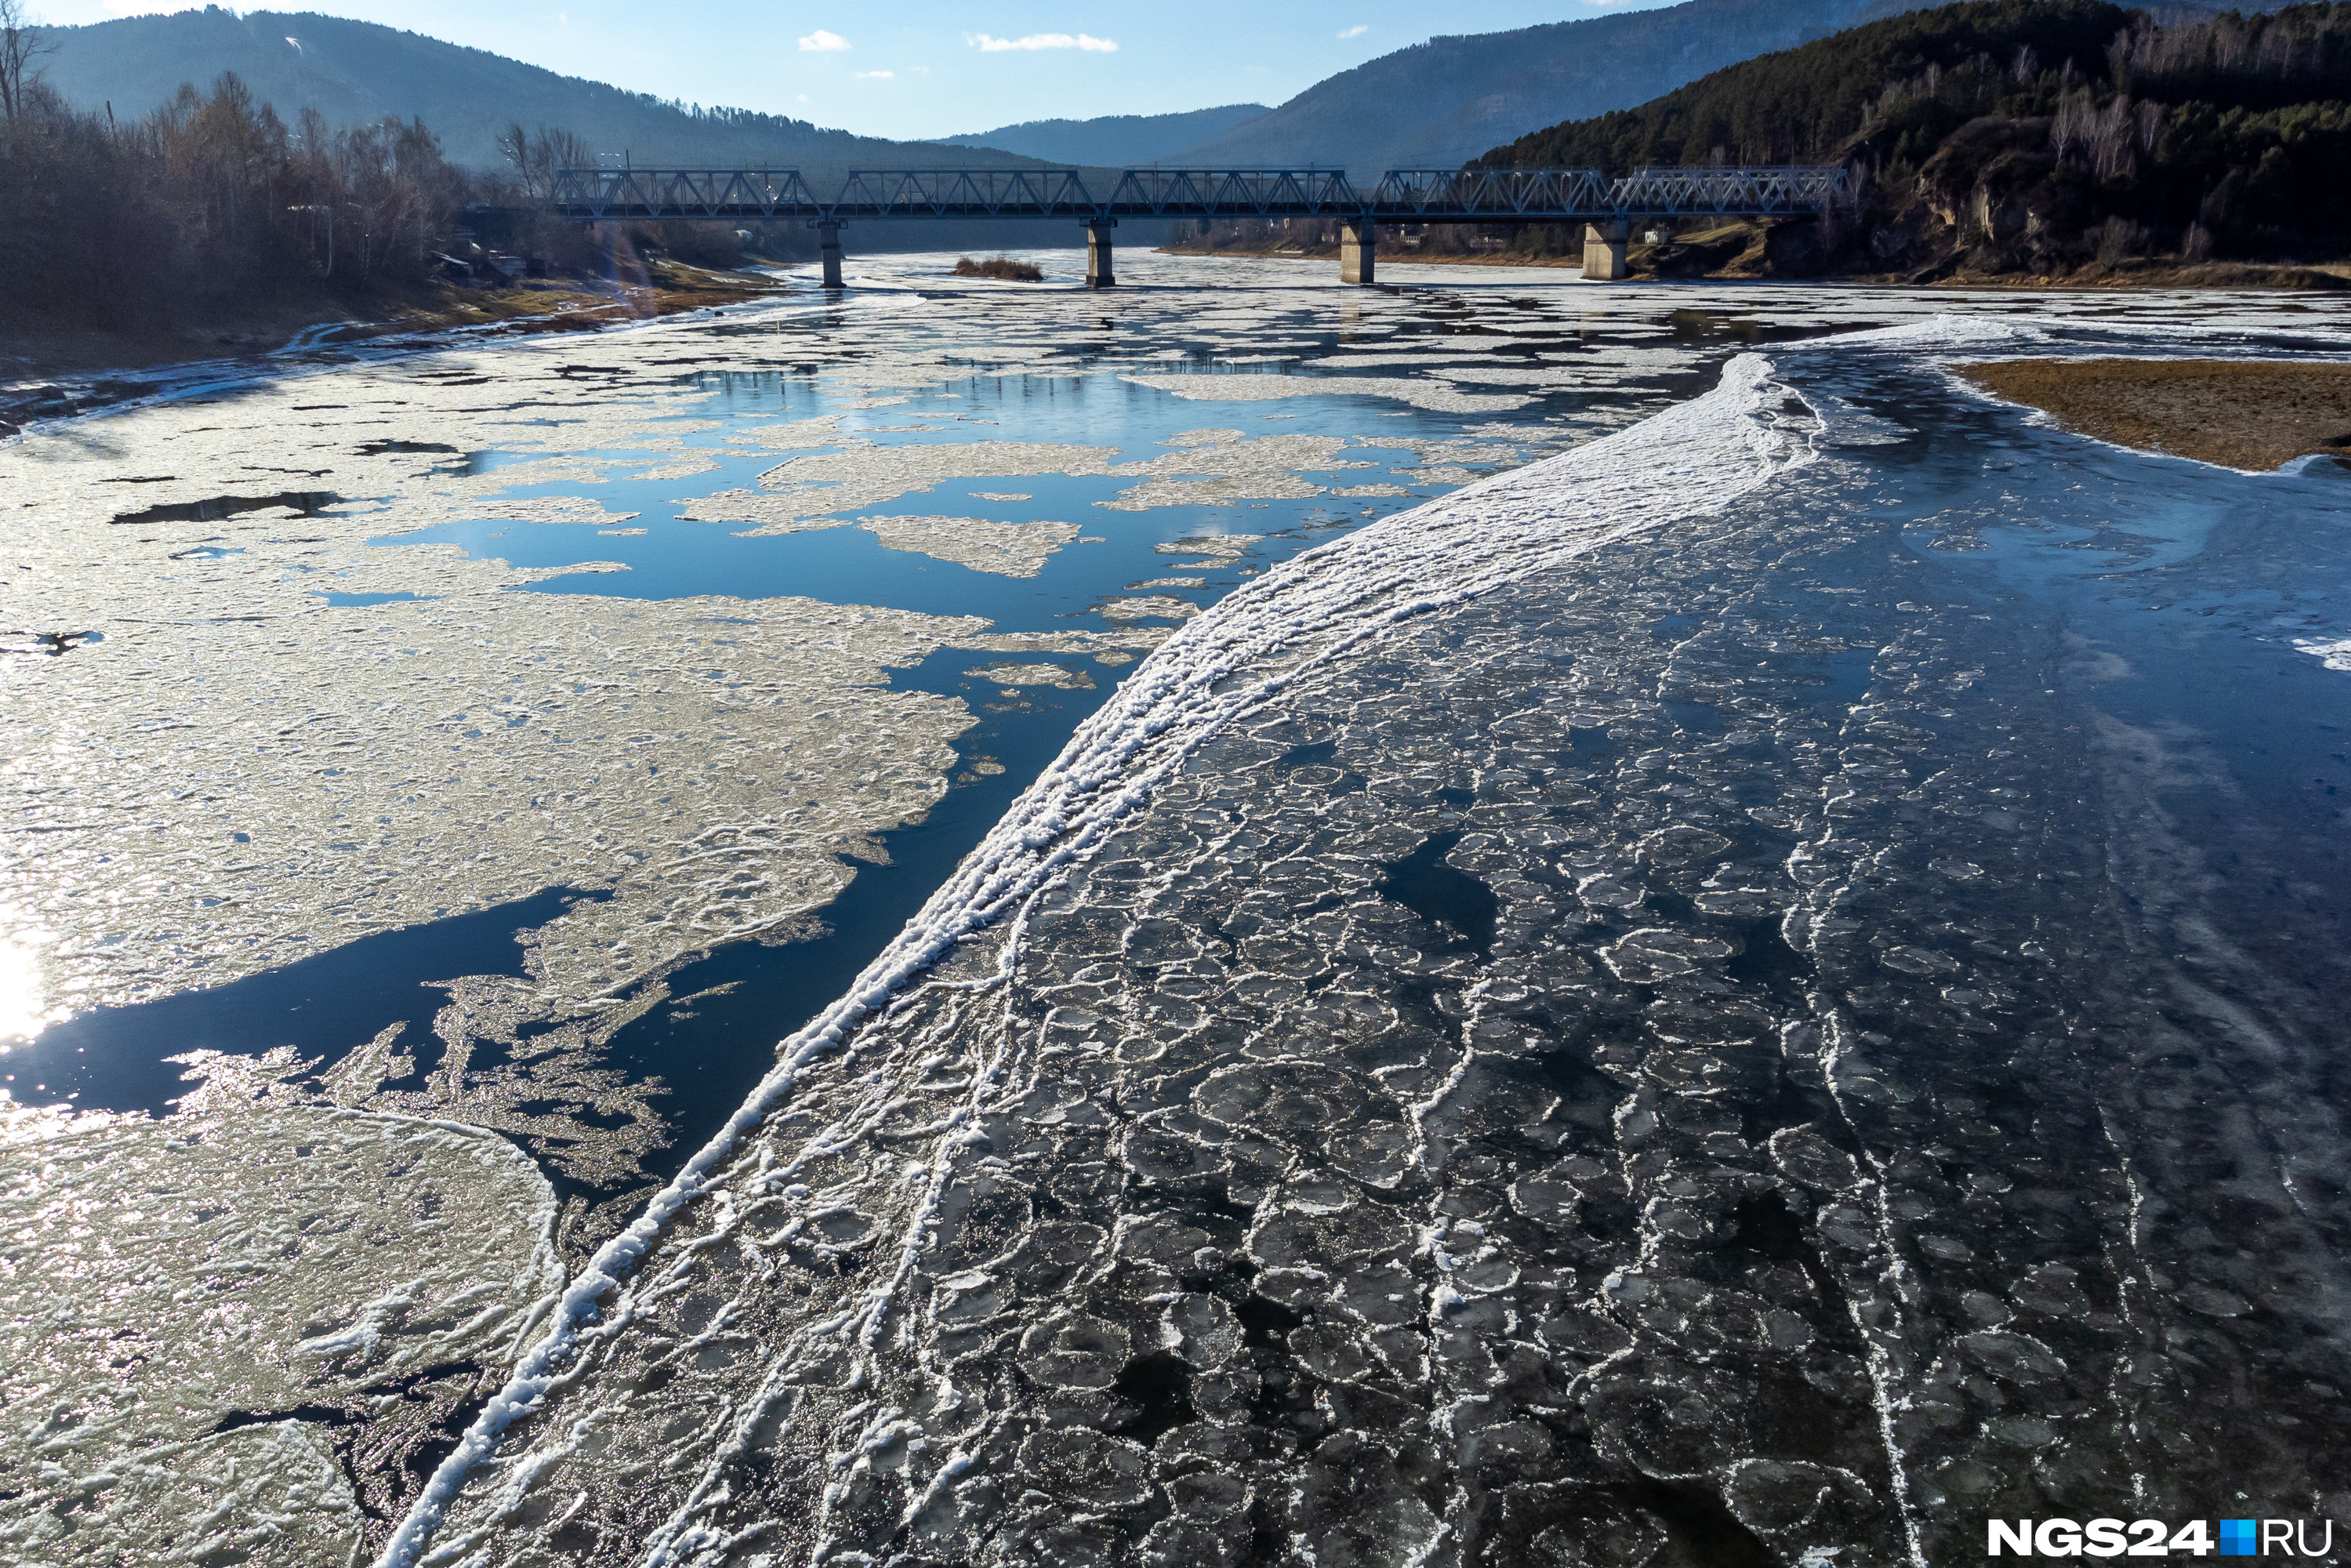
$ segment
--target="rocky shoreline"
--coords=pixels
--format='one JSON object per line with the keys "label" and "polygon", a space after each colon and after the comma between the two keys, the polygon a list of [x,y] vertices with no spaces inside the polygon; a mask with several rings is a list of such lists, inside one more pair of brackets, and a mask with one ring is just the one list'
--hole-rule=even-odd
{"label": "rocky shoreline", "polygon": [[[1635,243],[1626,249],[1631,281],[1778,280],[1986,289],[2250,288],[2322,292],[2351,288],[2351,263],[2304,265],[2135,257],[2116,262],[2093,262],[2071,271],[2031,274],[1967,267],[1961,258],[1910,271],[1855,272],[1834,267],[1809,224],[1740,222],[1685,233],[1660,244]],[[1581,255],[1505,250],[1477,254],[1431,254],[1392,247],[1384,241],[1379,258],[1385,264],[1581,269]],[[1266,259],[1336,260],[1336,243],[1286,243],[1276,246],[1212,246],[1196,242],[1158,246],[1157,255]]]}

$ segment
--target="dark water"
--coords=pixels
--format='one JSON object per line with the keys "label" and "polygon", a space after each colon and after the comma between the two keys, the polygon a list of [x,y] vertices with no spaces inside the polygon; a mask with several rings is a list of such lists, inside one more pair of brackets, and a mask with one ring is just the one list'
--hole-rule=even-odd
{"label": "dark water", "polygon": [[232,984],[122,1008],[94,1009],[52,1026],[7,1055],[5,1082],[17,1101],[40,1104],[63,1100],[80,1109],[161,1112],[188,1089],[184,1066],[164,1059],[199,1050],[252,1056],[282,1046],[332,1061],[394,1022],[408,1022],[416,1035],[429,1039],[434,1014],[448,1000],[431,982],[472,974],[522,976],[524,952],[516,936],[559,916],[581,894],[552,889],[528,899],[365,937]]}
{"label": "dark water", "polygon": [[1464,949],[1481,958],[1490,956],[1499,904],[1490,887],[1447,863],[1445,858],[1459,842],[1464,834],[1455,831],[1435,834],[1409,855],[1387,864],[1377,892],[1451,934]]}

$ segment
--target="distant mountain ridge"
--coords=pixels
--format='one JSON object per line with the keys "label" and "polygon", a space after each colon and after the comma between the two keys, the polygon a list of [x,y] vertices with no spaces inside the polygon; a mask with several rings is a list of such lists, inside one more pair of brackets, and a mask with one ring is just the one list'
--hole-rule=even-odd
{"label": "distant mountain ridge", "polygon": [[[1238,103],[1176,114],[1029,121],[925,142],[863,137],[780,116],[680,104],[387,26],[308,13],[234,12],[217,7],[43,30],[59,47],[45,62],[48,79],[70,102],[136,116],[167,100],[184,80],[202,86],[232,70],[289,120],[307,106],[344,126],[395,116],[424,120],[454,162],[480,170],[502,166],[494,137],[512,121],[572,130],[593,150],[645,164],[799,168],[820,183],[856,167],[1044,163],[1099,167],[1156,162],[1228,167],[1322,165],[1373,179],[1390,167],[1455,167],[1541,129],[1640,105],[1724,68],[1914,8],[1914,0],[1685,0],[1679,5],[1481,35],[1435,37],[1324,79],[1276,108]],[[2157,9],[2203,9],[2211,0],[2158,0]]]}
{"label": "distant mountain ridge", "polygon": [[814,178],[836,177],[852,166],[902,166],[913,162],[956,166],[1026,161],[998,152],[864,137],[787,118],[734,110],[701,110],[383,26],[308,13],[232,12],[215,6],[169,15],[140,16],[81,26],[42,28],[58,48],[44,61],[47,81],[69,101],[93,110],[110,102],[118,117],[142,114],[170,99],[184,80],[204,88],[223,71],[233,71],[289,121],[307,105],[339,125],[364,124],[389,115],[421,119],[440,137],[445,156],[463,165],[488,171],[504,163],[492,139],[510,122],[559,127],[581,134],[594,152],[626,155],[638,164],[798,167]]}
{"label": "distant mountain ridge", "polygon": [[1266,104],[1228,105],[1178,113],[1037,120],[938,139],[950,144],[993,149],[1053,162],[1112,166],[1138,165],[1168,161],[1192,145],[1270,112]]}
{"label": "distant mountain ridge", "polygon": [[1453,166],[1541,127],[1638,104],[1729,64],[1830,33],[1864,16],[1908,7],[1896,0],[1687,0],[1678,5],[1484,35],[1437,37],[1323,80],[1276,109],[1242,103],[1176,114],[1032,121],[921,143],[862,137],[783,117],[679,104],[390,27],[308,13],[189,11],[43,30],[59,47],[47,62],[48,80],[72,102],[135,115],[164,102],[184,80],[203,86],[231,70],[289,120],[305,105],[346,126],[394,115],[424,120],[454,162],[482,170],[501,165],[494,137],[509,122],[561,127],[581,134],[594,150],[647,164],[796,167],[820,180],[856,167],[1043,162],[1099,167],[1158,162],[1231,166],[1343,165],[1361,177],[1398,166]]}
{"label": "distant mountain ridge", "polygon": [[1672,7],[1556,23],[1494,34],[1436,37],[1327,78],[1270,111],[1182,150],[1175,161],[1203,165],[1342,164],[1358,180],[1394,167],[1455,167],[1501,143],[1555,123],[1637,105],[1726,66],[1831,34],[1855,22],[1911,8],[1892,0],[1689,0]]}

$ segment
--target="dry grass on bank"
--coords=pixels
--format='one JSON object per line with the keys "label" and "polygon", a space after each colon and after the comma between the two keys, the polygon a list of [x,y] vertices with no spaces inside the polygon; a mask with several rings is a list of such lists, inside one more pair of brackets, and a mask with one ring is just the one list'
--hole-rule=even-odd
{"label": "dry grass on bank", "polygon": [[2112,443],[2241,469],[2272,470],[2298,456],[2319,452],[2351,458],[2351,364],[2097,359],[2012,361],[1960,367],[1960,374],[2000,398],[2044,410],[2072,431]]}

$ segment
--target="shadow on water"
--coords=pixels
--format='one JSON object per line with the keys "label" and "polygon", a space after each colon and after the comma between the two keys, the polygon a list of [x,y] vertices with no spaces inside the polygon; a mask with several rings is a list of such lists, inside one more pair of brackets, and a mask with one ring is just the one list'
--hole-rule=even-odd
{"label": "shadow on water", "polygon": [[170,1101],[188,1092],[183,1067],[164,1059],[200,1049],[251,1057],[287,1044],[303,1055],[338,1060],[394,1022],[409,1022],[411,1040],[430,1040],[433,1018],[449,998],[431,984],[470,974],[525,975],[518,933],[547,924],[589,893],[552,890],[484,910],[382,932],[229,984],[124,1007],[94,1009],[52,1026],[1,1059],[11,1095],[23,1104],[68,1101],[78,1110],[165,1112]]}
{"label": "shadow on water", "polygon": [[112,516],[110,522],[120,525],[222,521],[248,512],[283,508],[294,509],[308,517],[343,499],[337,493],[320,491],[285,491],[256,496],[221,496],[193,502],[161,504]]}
{"label": "shadow on water", "polygon": [[[1003,766],[999,774],[967,776],[918,823],[883,835],[891,863],[861,867],[847,891],[822,913],[827,934],[789,946],[733,942],[685,964],[666,977],[674,1000],[620,1030],[606,1059],[634,1081],[658,1077],[671,1089],[661,1107],[672,1122],[673,1142],[645,1161],[649,1175],[665,1179],[732,1113],[775,1062],[775,1046],[826,1008],[891,940],[1061,748],[1071,729],[1111,694],[1115,672],[1102,669],[1096,690],[1040,689],[1019,702],[989,702],[997,688],[964,674],[979,657],[951,648],[893,674],[894,685],[967,698],[982,720],[957,743],[967,763],[987,754]],[[467,975],[524,975],[519,934],[550,921],[588,893],[559,889],[488,909],[372,936],[232,984],[123,1008],[97,1009],[57,1024],[0,1060],[4,1086],[22,1103],[71,1103],[77,1110],[163,1112],[190,1088],[183,1066],[163,1059],[203,1048],[250,1057],[286,1044],[329,1067],[394,1022],[410,1023],[402,1046],[426,1059],[437,1054],[431,1025],[448,998],[432,984]]]}
{"label": "shadow on water", "polygon": [[[965,758],[988,754],[1005,769],[953,788],[923,821],[885,835],[890,864],[860,867],[851,886],[821,914],[829,930],[813,939],[779,946],[747,941],[723,946],[672,973],[668,984],[682,1005],[656,1009],[619,1031],[609,1047],[612,1065],[639,1079],[658,1076],[672,1089],[664,1108],[678,1131],[676,1142],[646,1161],[652,1175],[666,1178],[735,1111],[775,1063],[775,1048],[849,989],[852,981],[895,936],[1062,747],[1070,732],[1110,695],[1110,680],[1092,692],[1041,688],[1021,704],[980,710],[983,722],[957,743]],[[967,651],[946,650],[893,676],[893,685],[980,700],[990,688],[962,674],[976,658]]]}

